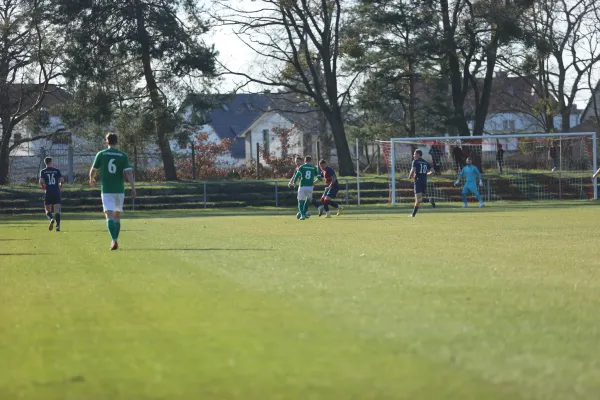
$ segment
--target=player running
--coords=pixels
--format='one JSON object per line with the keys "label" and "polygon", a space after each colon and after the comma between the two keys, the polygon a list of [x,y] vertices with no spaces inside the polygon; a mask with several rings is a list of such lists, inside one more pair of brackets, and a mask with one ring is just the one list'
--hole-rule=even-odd
{"label": "player running", "polygon": [[131,198],[136,199],[136,193],[132,169],[127,154],[116,149],[118,138],[115,133],[108,133],[106,136],[106,143],[108,148],[97,153],[89,174],[89,180],[90,186],[94,186],[96,171],[100,171],[102,190],[101,196],[103,205],[103,209],[106,216],[108,230],[111,236],[112,241],[110,250],[118,250],[118,239],[121,227],[120,216],[123,211],[123,206],[125,193],[124,176],[126,176],[131,186]]}
{"label": "player running", "polygon": [[[303,161],[302,157],[298,156],[295,159],[296,169],[293,175],[288,184],[288,188],[294,186],[294,177],[300,166],[303,165],[304,161]],[[314,205],[318,210],[319,212],[319,216],[323,215],[322,214],[323,206],[317,201],[311,197],[310,200],[310,204]],[[309,214],[308,209],[305,214],[305,217],[309,218]],[[298,219],[300,216],[300,214],[298,214]]]}
{"label": "player running", "polygon": [[322,180],[316,167],[311,164],[312,158],[311,156],[306,156],[304,160],[306,162],[298,168],[289,186],[295,185],[295,183],[300,179],[300,184],[297,197],[298,202],[299,218],[300,220],[304,220],[308,217],[306,215],[314,189],[315,179]]}
{"label": "player running", "polygon": [[415,217],[419,209],[419,205],[422,203],[430,203],[434,209],[436,205],[433,198],[424,198],[426,191],[427,181],[427,177],[435,172],[433,168],[429,164],[429,163],[422,158],[422,150],[416,149],[413,155],[412,167],[409,173],[408,179],[410,179],[414,176],[414,188],[415,200],[413,212],[408,217]]}
{"label": "player running", "polygon": [[479,202],[479,207],[483,207],[484,204],[480,195],[477,188],[476,182],[479,177],[479,186],[482,187],[483,185],[482,177],[480,172],[476,166],[472,165],[472,160],[470,156],[466,160],[467,164],[461,171],[456,182],[455,181],[455,186],[459,186],[461,178],[464,176],[466,180],[465,184],[462,191],[463,208],[467,208],[467,195],[469,191],[473,193]]}
{"label": "player running", "polygon": [[[56,221],[56,231],[60,232],[61,216],[61,189],[64,179],[60,171],[53,167],[53,161],[51,157],[45,157],[44,162],[46,167],[40,171],[39,182],[42,187],[45,191],[44,202],[46,215],[50,221],[48,229],[52,231]],[[55,214],[53,216],[52,212],[53,210]]]}
{"label": "player running", "polygon": [[325,181],[326,185],[324,193],[321,198],[324,206],[319,208],[319,216],[322,216],[323,207],[326,213],[326,218],[331,218],[329,209],[329,205],[330,205],[338,209],[337,214],[338,216],[342,214],[343,208],[336,202],[332,199],[335,199],[339,190],[339,184],[335,173],[333,169],[327,165],[327,163],[324,159],[319,161],[321,172],[321,176]]}

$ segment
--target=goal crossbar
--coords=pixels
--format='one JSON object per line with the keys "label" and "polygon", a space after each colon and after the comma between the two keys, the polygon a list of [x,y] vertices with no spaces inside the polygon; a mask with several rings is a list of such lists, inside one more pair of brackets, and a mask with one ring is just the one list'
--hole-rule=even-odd
{"label": "goal crossbar", "polygon": [[[496,139],[525,138],[541,138],[580,137],[590,137],[592,140],[592,163],[594,172],[598,169],[597,160],[597,136],[595,132],[571,132],[567,133],[540,133],[518,134],[493,134],[477,136],[448,136],[426,137],[416,137],[390,138],[391,148],[390,156],[391,158],[391,205],[396,206],[396,161],[394,147],[394,143],[410,143],[432,141],[491,140]],[[593,183],[593,199],[598,200],[598,186],[596,177]]]}

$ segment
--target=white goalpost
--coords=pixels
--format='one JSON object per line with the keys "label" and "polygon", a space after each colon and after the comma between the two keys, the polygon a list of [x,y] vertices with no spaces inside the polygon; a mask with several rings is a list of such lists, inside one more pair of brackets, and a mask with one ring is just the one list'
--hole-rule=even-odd
{"label": "white goalpost", "polygon": [[597,168],[597,140],[595,132],[573,132],[569,133],[506,134],[493,134],[481,136],[451,136],[399,138],[379,142],[389,175],[390,190],[389,203],[394,206],[400,202],[412,202],[411,184],[406,178],[412,162],[412,154],[415,149],[421,149],[426,160],[432,164],[438,175],[434,175],[428,184],[427,193],[441,201],[459,201],[458,192],[452,185],[467,156],[473,158],[473,163],[483,172],[485,184],[482,193],[486,201],[507,200],[598,199],[597,180],[592,181],[591,177]]}

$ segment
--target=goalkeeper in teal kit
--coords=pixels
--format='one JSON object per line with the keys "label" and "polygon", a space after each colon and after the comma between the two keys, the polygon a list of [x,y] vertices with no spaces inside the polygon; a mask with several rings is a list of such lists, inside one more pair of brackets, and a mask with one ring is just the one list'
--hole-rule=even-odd
{"label": "goalkeeper in teal kit", "polygon": [[477,188],[477,179],[479,179],[479,186],[483,186],[482,176],[480,172],[476,166],[472,165],[472,160],[470,157],[466,159],[467,164],[461,171],[456,182],[455,181],[455,186],[459,186],[461,178],[465,177],[465,183],[462,192],[463,208],[467,208],[467,196],[469,192],[473,193],[479,202],[479,207],[483,207],[484,204],[480,195]]}

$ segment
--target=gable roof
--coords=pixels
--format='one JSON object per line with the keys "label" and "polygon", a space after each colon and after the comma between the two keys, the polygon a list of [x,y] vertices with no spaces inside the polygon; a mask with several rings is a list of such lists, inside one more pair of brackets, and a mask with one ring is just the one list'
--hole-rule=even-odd
{"label": "gable roof", "polygon": [[210,125],[220,139],[228,138],[236,140],[230,151],[233,158],[245,158],[245,140],[242,136],[263,114],[270,112],[277,112],[301,130],[308,133],[313,133],[319,131],[319,123],[320,113],[317,108],[304,101],[300,96],[288,94],[273,94],[257,93],[247,94],[243,93],[230,96],[219,96],[205,95],[213,99],[209,102],[202,98],[196,97],[203,95],[191,94],[184,100],[181,109],[188,109],[195,101],[205,105],[214,104],[205,116],[206,123]]}
{"label": "gable roof", "polygon": [[595,132],[600,133],[600,125],[599,121],[596,120],[595,117],[590,117],[579,124],[571,128],[571,132]]}
{"label": "gable roof", "polygon": [[[8,87],[10,107],[11,109],[16,110],[20,102],[22,102],[22,109],[27,109],[32,107],[37,101],[42,89],[42,85],[36,84],[10,84]],[[46,108],[51,108],[56,105],[66,102],[72,99],[72,95],[58,86],[53,84],[49,84],[46,89],[46,93],[39,107]]]}
{"label": "gable roof", "polygon": [[[586,120],[590,118],[595,118],[596,116],[593,108],[594,106],[594,96],[596,99],[596,105],[600,108],[600,79],[596,85],[592,92],[592,94],[581,115],[581,119],[582,121]],[[600,113],[600,109],[596,111]]]}

